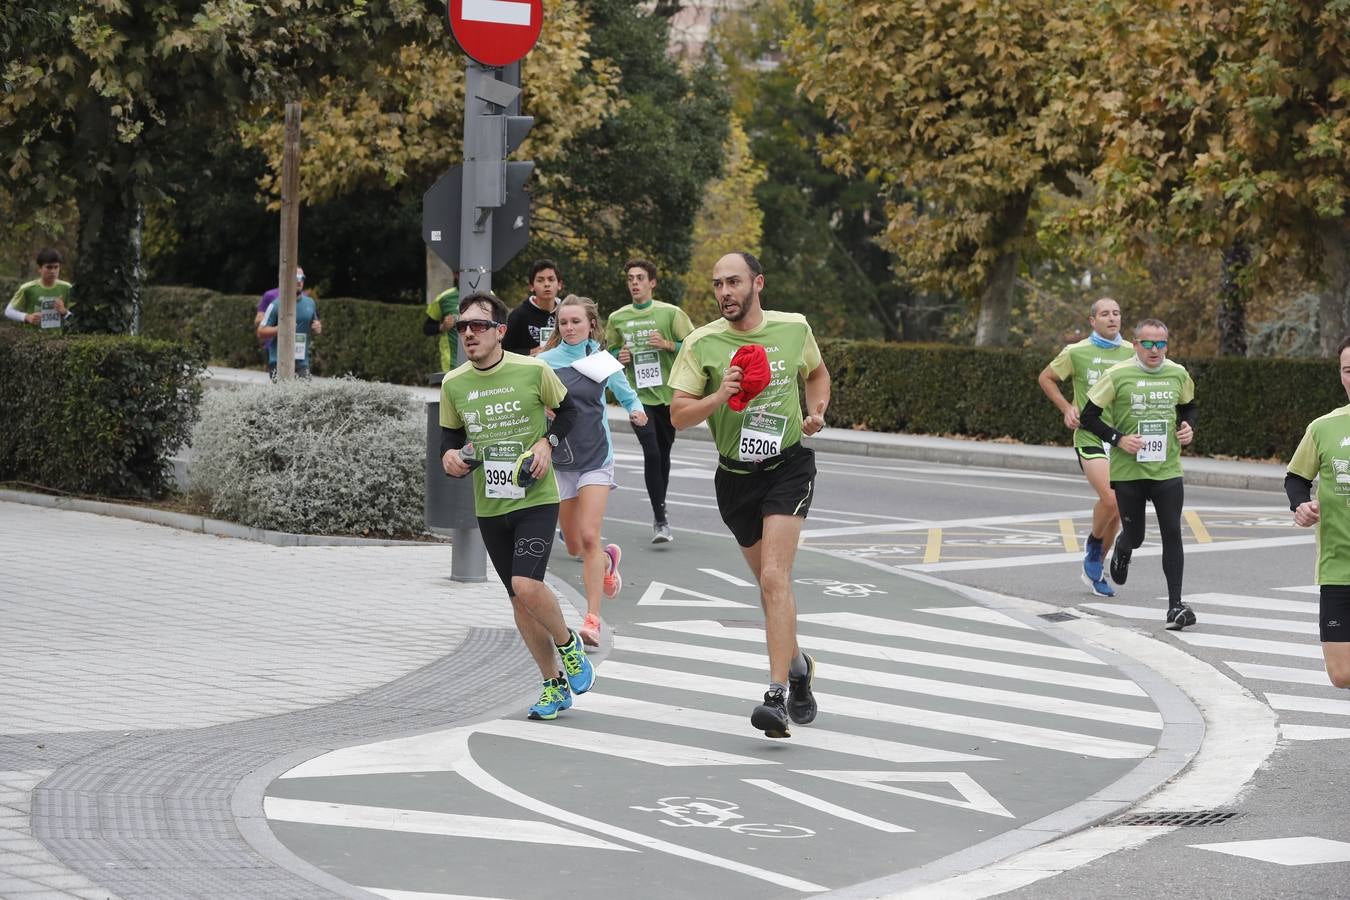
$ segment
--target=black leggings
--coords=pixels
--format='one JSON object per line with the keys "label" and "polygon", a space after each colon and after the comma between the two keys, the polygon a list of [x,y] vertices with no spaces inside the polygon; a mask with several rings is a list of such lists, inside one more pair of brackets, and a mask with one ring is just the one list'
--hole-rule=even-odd
{"label": "black leggings", "polygon": [[676,433],[670,418],[670,407],[666,405],[651,405],[643,404],[648,420],[647,425],[640,427],[633,424],[633,429],[642,447],[644,459],[644,478],[656,523],[667,523],[666,496],[670,477],[671,453]]}
{"label": "black leggings", "polygon": [[1159,527],[1162,546],[1162,566],[1167,585],[1170,605],[1180,604],[1184,562],[1181,522],[1184,494],[1183,478],[1178,477],[1159,481],[1144,479],[1112,482],[1119,510],[1122,530],[1118,542],[1122,542],[1132,551],[1143,543],[1144,538],[1146,502],[1152,501]]}
{"label": "black leggings", "polygon": [[511,582],[514,575],[543,582],[546,572],[558,519],[559,504],[551,503],[517,510],[493,517],[478,517],[478,523],[488,557],[510,597],[516,595]]}

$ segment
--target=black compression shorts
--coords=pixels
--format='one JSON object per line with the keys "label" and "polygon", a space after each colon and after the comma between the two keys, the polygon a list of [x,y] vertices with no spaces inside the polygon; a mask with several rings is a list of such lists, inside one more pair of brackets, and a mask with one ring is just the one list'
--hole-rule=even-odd
{"label": "black compression shorts", "polygon": [[1321,585],[1320,590],[1319,630],[1321,642],[1350,642],[1350,585]]}
{"label": "black compression shorts", "polygon": [[552,503],[513,511],[499,516],[479,517],[477,521],[490,561],[510,596],[514,594],[511,582],[513,575],[543,582],[558,520],[559,503]]}

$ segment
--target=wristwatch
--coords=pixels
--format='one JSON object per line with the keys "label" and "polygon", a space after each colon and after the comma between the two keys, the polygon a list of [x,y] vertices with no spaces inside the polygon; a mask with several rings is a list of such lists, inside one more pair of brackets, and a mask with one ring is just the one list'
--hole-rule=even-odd
{"label": "wristwatch", "polygon": [[556,449],[559,444],[559,437],[555,434],[550,433],[545,436],[548,442],[552,448]]}

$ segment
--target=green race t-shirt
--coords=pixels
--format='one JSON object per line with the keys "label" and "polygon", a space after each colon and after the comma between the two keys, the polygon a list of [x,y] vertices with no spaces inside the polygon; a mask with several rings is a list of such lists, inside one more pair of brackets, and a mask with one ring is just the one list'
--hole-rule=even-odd
{"label": "green race t-shirt", "polygon": [[1316,496],[1320,511],[1320,520],[1317,526],[1318,554],[1315,579],[1319,585],[1350,585],[1350,404],[1314,420],[1308,426],[1288,466],[1288,472],[1318,483]]}
{"label": "green race t-shirt", "polygon": [[670,388],[701,398],[720,389],[723,374],[736,350],[744,345],[759,344],[765,347],[772,375],[771,383],[739,414],[726,404],[720,405],[707,420],[720,455],[733,460],[754,462],[776,455],[802,440],[802,413],[797,382],[821,365],[822,357],[809,324],[802,314],[765,310],[763,323],[750,332],[737,331],[723,318],[694,330],[686,339],[671,371]]}
{"label": "green race t-shirt", "polygon": [[38,313],[45,313],[40,324],[42,328],[58,328],[62,326],[62,317],[55,311],[54,302],[58,297],[69,311],[71,307],[69,297],[72,287],[70,283],[58,279],[51,287],[44,287],[40,280],[32,280],[21,285],[11,299],[8,306],[25,314]]}
{"label": "green race t-shirt", "polygon": [[[1073,401],[1075,409],[1081,411],[1085,405],[1089,392],[1106,370],[1116,363],[1134,358],[1134,347],[1128,342],[1122,341],[1120,346],[1112,348],[1099,347],[1089,338],[1065,346],[1048,366],[1060,380],[1072,379]],[[1074,430],[1073,441],[1075,448],[1102,448],[1102,441],[1096,436],[1084,428]]]}
{"label": "green race t-shirt", "polygon": [[654,335],[680,344],[694,330],[691,321],[682,309],[669,303],[654,300],[642,307],[630,304],[612,313],[606,323],[605,336],[607,348],[615,355],[626,346],[634,357],[625,368],[625,373],[641,402],[647,405],[669,405],[672,398],[670,375],[677,352],[650,348],[649,339]]}
{"label": "green race t-shirt", "polygon": [[505,352],[502,361],[488,371],[481,371],[468,362],[447,373],[441,385],[440,424],[448,428],[464,428],[477,458],[484,462],[473,471],[476,516],[483,517],[499,516],[516,510],[559,502],[559,493],[551,465],[545,476],[527,488],[517,488],[509,480],[517,459],[546,433],[548,422],[545,410],[556,408],[566,395],[566,390],[548,363],[526,356]]}
{"label": "green race t-shirt", "polygon": [[1129,454],[1116,447],[1110,453],[1110,476],[1113,481],[1140,480],[1164,480],[1181,476],[1180,448],[1176,438],[1177,406],[1194,400],[1194,383],[1185,368],[1170,360],[1165,360],[1157,373],[1145,372],[1136,357],[1116,364],[1105,371],[1087,397],[1103,410],[1103,419],[1123,434],[1138,434],[1145,439],[1145,446],[1135,454]]}
{"label": "green race t-shirt", "polygon": [[[434,298],[426,307],[426,315],[440,324],[447,315],[458,312],[459,294],[457,287],[451,287]],[[437,340],[440,357],[441,370],[448,373],[455,365],[455,360],[458,343],[456,332],[442,332],[437,336]]]}

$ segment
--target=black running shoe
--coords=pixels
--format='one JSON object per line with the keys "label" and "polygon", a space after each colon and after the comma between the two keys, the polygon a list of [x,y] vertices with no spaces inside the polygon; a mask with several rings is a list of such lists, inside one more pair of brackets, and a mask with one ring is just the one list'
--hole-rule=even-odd
{"label": "black running shoe", "polygon": [[1127,579],[1132,551],[1123,547],[1118,540],[1113,549],[1109,566],[1111,578],[1117,585],[1124,585]]}
{"label": "black running shoe", "polygon": [[787,702],[787,710],[793,723],[803,725],[813,722],[817,713],[817,704],[812,692],[812,686],[815,669],[815,662],[811,656],[803,654],[807,665],[807,671],[803,676],[789,676],[789,696]]}
{"label": "black running shoe", "polygon": [[1196,625],[1197,621],[1195,614],[1186,604],[1182,603],[1168,608],[1165,627],[1168,630],[1177,630]]}
{"label": "black running shoe", "polygon": [[763,703],[756,707],[751,716],[751,722],[754,727],[764,732],[768,738],[790,738],[789,719],[786,708],[786,698],[781,688],[775,688],[765,693]]}

